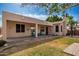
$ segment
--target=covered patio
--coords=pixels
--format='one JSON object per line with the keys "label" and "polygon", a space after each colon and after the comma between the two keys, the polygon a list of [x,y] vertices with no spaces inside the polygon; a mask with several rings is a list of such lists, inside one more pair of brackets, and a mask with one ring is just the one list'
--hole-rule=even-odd
{"label": "covered patio", "polygon": [[3,21],[2,25],[3,23],[2,29],[3,29],[2,33],[4,41],[5,40],[7,40],[7,38],[15,38],[30,37],[36,37],[36,38],[40,36],[51,35],[49,36],[54,35],[56,35],[61,36],[66,35],[67,29],[66,31],[66,26],[65,22],[67,22],[65,20],[58,22],[53,22],[55,23],[44,21],[45,20],[41,20],[34,18],[25,16],[12,13],[8,12],[3,12]]}
{"label": "covered patio", "polygon": [[14,38],[21,37],[19,38],[23,37],[27,37],[31,36],[35,37],[47,35],[52,35],[53,34],[52,31],[52,23],[46,21],[40,20],[33,18],[24,16],[11,13],[7,12],[4,12],[3,15],[3,39],[12,38]]}
{"label": "covered patio", "polygon": [[7,38],[15,38],[28,37],[35,37],[48,35],[52,35],[52,26],[45,25],[41,24],[30,23],[22,22],[12,21],[8,20],[7,23],[7,29],[6,27],[7,31],[6,29],[7,34]]}

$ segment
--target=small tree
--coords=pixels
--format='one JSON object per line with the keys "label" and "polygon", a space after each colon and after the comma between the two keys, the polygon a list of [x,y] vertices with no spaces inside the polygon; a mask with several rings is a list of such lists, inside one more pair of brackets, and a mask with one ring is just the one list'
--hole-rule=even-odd
{"label": "small tree", "polygon": [[53,15],[55,16],[49,16],[46,20],[46,21],[53,22],[62,21],[63,19],[62,18],[57,16],[58,15]]}
{"label": "small tree", "polygon": [[70,35],[73,36],[74,35],[74,31],[73,31],[75,23],[75,21],[74,21],[72,16],[68,16],[68,24],[70,27]]}

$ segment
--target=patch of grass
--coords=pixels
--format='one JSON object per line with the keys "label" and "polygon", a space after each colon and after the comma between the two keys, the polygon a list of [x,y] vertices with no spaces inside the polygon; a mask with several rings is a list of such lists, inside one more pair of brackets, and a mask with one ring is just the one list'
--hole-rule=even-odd
{"label": "patch of grass", "polygon": [[58,41],[62,42],[64,44],[71,45],[69,44],[75,43],[79,43],[79,39],[77,38],[73,38],[63,37],[65,38],[60,38]]}
{"label": "patch of grass", "polygon": [[34,48],[29,54],[28,52],[28,56],[33,56],[31,55],[36,56],[54,56],[59,55],[60,56],[65,55],[69,55],[63,52],[62,51],[61,49],[52,47],[48,47],[44,46],[46,47],[42,46],[42,47]]}
{"label": "patch of grass", "polygon": [[18,56],[27,56],[25,55],[30,56],[63,56],[61,55],[66,56],[67,56],[69,55],[65,53],[61,50],[63,49],[52,47],[46,46],[40,45],[42,46],[38,46],[33,48],[27,49],[17,53],[11,54],[16,56],[20,55]]}
{"label": "patch of grass", "polygon": [[25,55],[30,56],[69,56],[69,54],[64,53],[63,50],[68,46],[73,43],[79,43],[79,39],[77,38],[76,38],[62,37],[60,38],[55,38],[54,40],[52,39],[53,40],[46,42],[48,43],[41,44],[34,47],[23,50],[24,51],[17,52],[13,54],[10,55],[21,56],[27,56]]}

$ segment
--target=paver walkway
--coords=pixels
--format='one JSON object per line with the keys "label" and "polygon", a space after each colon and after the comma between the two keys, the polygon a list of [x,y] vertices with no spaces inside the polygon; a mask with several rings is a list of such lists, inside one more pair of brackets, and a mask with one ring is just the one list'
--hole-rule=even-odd
{"label": "paver walkway", "polygon": [[65,52],[72,55],[79,56],[79,43],[74,43],[72,44],[63,51]]}

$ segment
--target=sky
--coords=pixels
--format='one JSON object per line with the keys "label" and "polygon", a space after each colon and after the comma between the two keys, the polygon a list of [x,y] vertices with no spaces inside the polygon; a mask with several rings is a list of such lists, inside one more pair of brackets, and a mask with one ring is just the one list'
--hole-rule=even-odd
{"label": "sky", "polygon": [[[26,16],[27,16],[40,19],[41,20],[46,20],[46,19],[48,16],[46,12],[43,8],[38,8],[37,6],[29,5],[31,6],[21,7],[20,3],[14,3],[16,4],[12,3],[0,3],[0,26],[2,26],[2,11],[6,11],[14,13],[19,14]],[[79,19],[79,6],[75,6],[77,7],[72,7],[72,8],[67,10],[67,13],[72,16],[75,18],[73,19],[78,21]]]}

